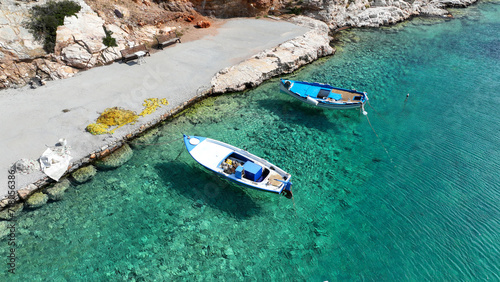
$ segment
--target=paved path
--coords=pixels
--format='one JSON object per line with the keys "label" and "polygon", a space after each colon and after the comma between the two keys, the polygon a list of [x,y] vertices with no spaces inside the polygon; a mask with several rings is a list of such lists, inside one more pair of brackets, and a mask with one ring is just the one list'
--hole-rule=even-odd
{"label": "paved path", "polygon": [[[175,45],[144,59],[147,63],[139,65],[134,63],[117,63],[83,72],[72,78],[49,82],[45,86],[34,89],[9,89],[0,92],[0,157],[0,198],[7,194],[7,184],[8,168],[21,158],[38,159],[47,146],[53,146],[61,138],[66,138],[71,149],[73,161],[86,157],[90,153],[126,135],[135,129],[196,96],[198,88],[209,88],[211,78],[220,70],[240,62],[263,50],[271,48],[305,33],[309,30],[286,22],[260,19],[233,19],[220,26],[217,34],[193,41]],[[117,130],[112,136],[104,135],[93,136],[85,131],[85,127],[96,120],[98,113],[109,107],[118,106],[138,112],[142,110],[143,100],[149,98],[167,98],[170,104],[163,107],[153,114],[140,119],[135,125],[127,125]],[[36,172],[26,175],[15,175],[18,190],[46,176],[40,172]],[[62,111],[69,108],[68,112]]]}

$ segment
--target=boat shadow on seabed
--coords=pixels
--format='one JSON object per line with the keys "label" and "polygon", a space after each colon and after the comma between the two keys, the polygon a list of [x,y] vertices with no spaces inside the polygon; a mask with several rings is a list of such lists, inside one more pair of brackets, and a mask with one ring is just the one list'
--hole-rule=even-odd
{"label": "boat shadow on seabed", "polygon": [[333,130],[336,132],[340,132],[342,125],[337,122],[332,122],[344,118],[352,119],[354,120],[359,118],[359,110],[350,110],[334,111],[327,109],[318,108],[302,103],[299,101],[284,101],[270,98],[268,101],[259,101],[260,106],[265,109],[269,110],[282,117],[281,121],[291,125],[300,125],[309,128],[314,128],[321,131]]}
{"label": "boat shadow on seabed", "polygon": [[182,162],[175,161],[156,165],[155,168],[160,178],[166,186],[172,187],[185,197],[191,199],[196,207],[200,207],[207,205],[227,213],[236,218],[242,219],[251,217],[259,213],[261,209],[247,193],[215,175],[208,172],[197,166],[191,166]]}

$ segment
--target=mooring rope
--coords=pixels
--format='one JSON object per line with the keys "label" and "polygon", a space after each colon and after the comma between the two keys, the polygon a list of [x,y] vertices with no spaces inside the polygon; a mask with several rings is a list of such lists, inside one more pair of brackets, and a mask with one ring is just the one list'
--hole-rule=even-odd
{"label": "mooring rope", "polygon": [[292,193],[292,200],[294,209],[296,216],[297,218],[298,216],[298,215],[294,199],[294,195],[293,194],[291,186],[290,189],[290,193]]}
{"label": "mooring rope", "polygon": [[371,104],[369,100],[367,100],[367,102],[370,107],[375,113],[376,114],[380,117],[385,120],[385,116],[382,115],[376,110],[375,109]]}
{"label": "mooring rope", "polygon": [[377,114],[380,115],[371,104],[369,100],[368,101],[367,100],[368,104],[373,111]]}
{"label": "mooring rope", "polygon": [[391,162],[392,164],[393,162],[393,161],[388,151],[384,145],[381,139],[373,127],[368,117],[368,113],[364,110],[364,105],[362,105],[361,109],[363,113],[367,119],[368,122],[372,130],[375,134],[379,141],[385,151]]}

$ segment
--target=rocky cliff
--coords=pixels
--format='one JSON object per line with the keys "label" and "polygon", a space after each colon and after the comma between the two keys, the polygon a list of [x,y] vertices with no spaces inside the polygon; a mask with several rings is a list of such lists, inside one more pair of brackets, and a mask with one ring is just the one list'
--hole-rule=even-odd
{"label": "rocky cliff", "polygon": [[10,0],[4,0],[0,2],[0,88],[16,85],[22,85],[26,83],[36,74],[46,73],[48,78],[55,79],[70,76],[75,72],[70,68],[66,68],[64,64],[58,63],[56,57],[46,54],[41,43],[34,40],[32,34],[24,27],[24,23],[29,16],[29,10],[33,4]]}
{"label": "rocky cliff", "polygon": [[[40,0],[35,2],[11,0],[1,0],[0,5],[0,88],[21,86],[27,83],[71,77],[78,72],[92,67],[110,63],[121,57],[120,50],[140,44],[153,44],[154,36],[158,34],[162,34],[174,29],[178,22],[189,16],[193,19],[200,16],[191,6],[189,2],[170,2],[166,5],[155,4],[147,0],[128,0],[117,2],[110,2],[102,0],[75,0],[82,8],[76,15],[64,18],[64,24],[57,29],[56,44],[54,53],[48,54],[44,51],[42,43],[35,40],[33,36],[26,27],[26,23],[30,17],[30,11],[33,6],[46,4],[48,0]],[[112,32],[112,37],[116,39],[117,47],[108,47],[103,44],[105,29]],[[172,3],[178,3],[177,8],[172,6]]]}
{"label": "rocky cliff", "polygon": [[304,0],[302,7],[305,15],[318,19],[328,24],[331,29],[337,29],[345,26],[360,27],[375,27],[392,24],[405,20],[412,16],[451,16],[445,7],[465,7],[477,1],[478,0],[329,0]]}
{"label": "rocky cliff", "polygon": [[[14,87],[34,81],[67,78],[82,70],[96,66],[110,63],[120,57],[119,50],[143,43],[152,44],[154,34],[161,34],[173,29],[181,23],[205,16],[223,17],[301,14],[322,21],[333,31],[344,26],[361,27],[374,27],[396,23],[417,15],[434,16],[451,16],[445,8],[450,6],[464,7],[478,0],[300,0],[174,0],[130,0],[116,1],[94,0],[73,0],[83,7],[76,16],[65,18],[64,25],[57,30],[56,48],[54,54],[48,54],[44,51],[40,42],[35,41],[32,35],[24,26],[32,6],[45,4],[48,0],[39,0],[35,2],[12,0],[1,0],[0,5],[0,88]],[[118,47],[106,47],[101,39],[105,36],[104,28],[112,32]],[[260,54],[261,61],[264,55],[269,60],[273,56]],[[317,52],[328,52],[323,49]]]}

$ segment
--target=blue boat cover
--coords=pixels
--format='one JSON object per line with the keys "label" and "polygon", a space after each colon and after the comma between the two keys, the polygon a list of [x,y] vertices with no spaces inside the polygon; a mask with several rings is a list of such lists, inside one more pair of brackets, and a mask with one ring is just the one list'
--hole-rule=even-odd
{"label": "blue boat cover", "polygon": [[306,97],[309,96],[315,98],[325,98],[323,97],[318,97],[318,93],[319,94],[321,90],[330,92],[328,96],[327,97],[335,100],[339,100],[343,97],[342,96],[341,94],[334,93],[329,89],[325,89],[317,86],[305,85],[307,84],[294,83],[290,90],[302,96],[302,97]]}
{"label": "blue boat cover", "polygon": [[320,88],[318,87],[307,85],[306,84],[294,83],[290,90],[293,92],[297,93],[304,97],[308,96],[316,98],[319,92]]}
{"label": "blue boat cover", "polygon": [[327,97],[330,98],[337,100],[339,100],[343,97],[341,96],[343,95],[335,93],[331,92],[330,91],[330,95]]}

